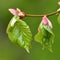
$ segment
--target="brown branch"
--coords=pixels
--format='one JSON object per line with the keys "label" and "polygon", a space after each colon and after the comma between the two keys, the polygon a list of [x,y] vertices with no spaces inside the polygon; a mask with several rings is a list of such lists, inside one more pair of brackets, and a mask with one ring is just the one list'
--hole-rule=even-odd
{"label": "brown branch", "polygon": [[60,9],[59,11],[56,11],[48,14],[38,15],[30,14],[26,14],[27,17],[43,17],[44,15],[49,16],[59,13],[60,13]]}

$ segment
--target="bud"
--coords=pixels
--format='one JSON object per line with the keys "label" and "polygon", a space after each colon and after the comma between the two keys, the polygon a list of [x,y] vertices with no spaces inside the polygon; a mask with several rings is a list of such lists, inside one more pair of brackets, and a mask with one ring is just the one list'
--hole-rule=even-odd
{"label": "bud", "polygon": [[49,25],[51,29],[52,27],[53,29],[52,24],[49,19],[45,16],[43,16],[41,24],[42,23],[44,25]]}
{"label": "bud", "polygon": [[45,15],[42,19],[42,24],[44,25],[48,24],[48,20],[46,16]]}
{"label": "bud", "polygon": [[58,3],[59,7],[60,5],[60,0]]}
{"label": "bud", "polygon": [[19,9],[18,8],[16,9],[9,9],[9,10],[13,15],[17,15],[21,18],[23,18],[27,15]]}
{"label": "bud", "polygon": [[14,15],[18,15],[19,13],[20,12],[15,9],[9,9],[10,13],[12,13]]}

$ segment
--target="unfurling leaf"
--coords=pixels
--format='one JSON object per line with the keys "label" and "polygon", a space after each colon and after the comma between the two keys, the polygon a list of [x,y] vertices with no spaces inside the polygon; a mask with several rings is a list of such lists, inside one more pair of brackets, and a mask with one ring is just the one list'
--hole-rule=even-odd
{"label": "unfurling leaf", "polygon": [[22,47],[25,48],[28,53],[29,53],[30,46],[31,44],[32,34],[29,27],[25,22],[20,19],[19,18],[18,16],[14,16],[11,20],[9,24],[8,23],[7,32],[8,36],[11,41],[17,45]]}
{"label": "unfurling leaf", "polygon": [[[52,29],[49,24],[49,22],[47,22],[47,23],[46,25],[46,21],[45,19],[45,24],[42,24],[42,21],[41,24],[39,26],[40,31],[38,31],[38,32],[35,36],[35,41],[39,43],[44,47],[42,48],[47,48],[51,53],[52,51],[52,46],[54,42],[54,35],[52,31]],[[44,15],[43,19],[45,17]],[[46,20],[48,21],[48,19]],[[46,16],[46,18],[47,18],[47,17]],[[51,22],[50,21],[50,23],[51,23]]]}
{"label": "unfurling leaf", "polygon": [[58,20],[59,25],[60,23],[60,15],[59,13]]}

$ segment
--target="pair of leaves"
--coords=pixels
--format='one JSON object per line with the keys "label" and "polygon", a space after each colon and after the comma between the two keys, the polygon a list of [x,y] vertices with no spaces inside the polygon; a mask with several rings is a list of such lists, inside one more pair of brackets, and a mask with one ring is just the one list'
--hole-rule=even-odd
{"label": "pair of leaves", "polygon": [[40,24],[39,26],[40,32],[38,32],[35,36],[35,41],[39,43],[43,46],[43,49],[46,48],[51,52],[52,52],[52,46],[54,42],[54,35],[50,27],[47,25]]}
{"label": "pair of leaves", "polygon": [[32,34],[29,27],[25,22],[20,19],[19,20],[19,16],[14,16],[9,23],[7,29],[7,33],[10,40],[17,45],[22,47],[25,48],[28,53],[29,53],[29,51],[31,44]]}
{"label": "pair of leaves", "polygon": [[[25,48],[25,49],[29,54],[29,50],[31,46],[32,34],[29,27],[25,22],[20,19],[19,20],[19,16],[15,15],[11,20],[8,25],[7,29],[7,33],[10,40],[17,45],[23,48]],[[48,25],[44,25],[40,24],[39,26],[40,32],[38,32],[35,36],[35,41],[40,43],[43,47],[43,48],[47,48],[48,50],[52,52],[52,46],[54,42],[54,35],[51,29]]]}

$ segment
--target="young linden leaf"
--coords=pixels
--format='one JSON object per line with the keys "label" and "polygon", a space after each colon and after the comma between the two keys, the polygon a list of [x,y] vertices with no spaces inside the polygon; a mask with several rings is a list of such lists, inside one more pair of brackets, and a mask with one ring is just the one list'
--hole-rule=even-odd
{"label": "young linden leaf", "polygon": [[52,51],[52,46],[54,42],[54,35],[51,29],[48,25],[44,25],[40,24],[40,27],[39,25],[40,32],[38,32],[35,36],[35,41],[39,43],[44,47],[42,48],[47,48],[51,53]]}
{"label": "young linden leaf", "polygon": [[29,27],[25,22],[20,19],[19,18],[18,16],[14,16],[11,20],[9,24],[8,23],[7,32],[8,36],[11,41],[17,45],[26,49],[26,50],[29,54],[29,50],[31,45],[32,34]]}
{"label": "young linden leaf", "polygon": [[60,23],[60,15],[59,13],[58,20],[59,25]]}
{"label": "young linden leaf", "polygon": [[39,30],[41,31],[39,32],[35,35],[35,41],[40,43],[43,47],[43,48],[47,48],[51,53],[52,51],[52,46],[54,42],[54,35],[52,31],[49,27],[50,26],[43,26],[43,28]]}

